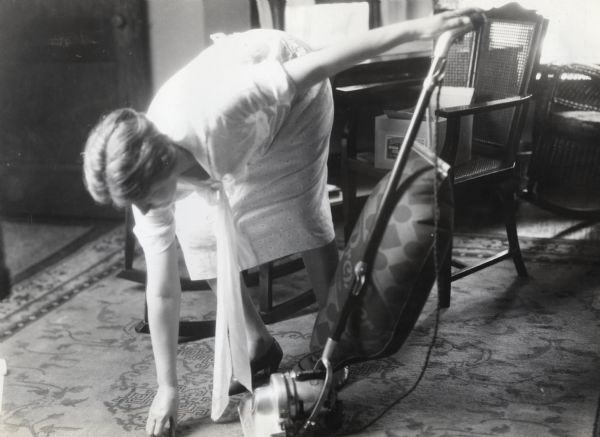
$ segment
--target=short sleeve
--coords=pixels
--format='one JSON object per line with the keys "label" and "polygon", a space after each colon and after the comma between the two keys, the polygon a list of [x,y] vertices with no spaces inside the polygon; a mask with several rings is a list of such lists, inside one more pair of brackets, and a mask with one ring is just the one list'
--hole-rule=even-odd
{"label": "short sleeve", "polygon": [[132,207],[135,224],[133,231],[137,238],[143,250],[145,255],[156,254],[166,251],[175,240],[175,235],[174,206],[172,205],[164,208],[152,209],[144,216],[138,208],[134,205]]}
{"label": "short sleeve", "polygon": [[181,97],[181,90],[185,88],[180,77],[176,76],[173,79],[159,90],[154,97],[146,113],[148,119],[152,121],[161,133],[168,135],[170,139],[176,142],[182,141],[188,133],[187,117],[185,112],[186,108]]}
{"label": "short sleeve", "polygon": [[214,177],[219,178],[226,174],[238,174],[253,153],[259,152],[271,144],[289,111],[296,89],[294,84],[281,63],[273,60],[261,63],[241,67],[231,78],[231,82],[221,103],[214,113],[214,119],[209,121],[208,154]]}

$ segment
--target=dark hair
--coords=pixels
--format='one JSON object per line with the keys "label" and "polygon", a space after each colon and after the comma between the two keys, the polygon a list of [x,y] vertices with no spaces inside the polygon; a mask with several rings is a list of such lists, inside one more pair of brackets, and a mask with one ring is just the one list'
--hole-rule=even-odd
{"label": "dark hair", "polygon": [[175,167],[176,147],[166,135],[160,133],[151,121],[143,114],[128,108],[113,111],[101,119],[91,132],[86,142],[83,157],[84,181],[87,189],[96,202],[103,204],[111,203],[118,207],[124,207],[146,196],[152,184],[167,177]]}

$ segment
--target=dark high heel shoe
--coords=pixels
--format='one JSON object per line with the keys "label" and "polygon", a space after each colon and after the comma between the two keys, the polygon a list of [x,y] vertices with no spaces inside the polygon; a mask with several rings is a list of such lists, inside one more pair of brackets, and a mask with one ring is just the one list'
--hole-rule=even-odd
{"label": "dark high heel shoe", "polygon": [[[344,366],[333,371],[333,385],[336,390],[341,390],[347,383],[349,379],[349,366]],[[320,357],[320,353],[310,353],[302,358],[297,364],[296,367],[299,371],[306,371],[313,370]]]}
{"label": "dark high heel shoe", "polygon": [[[283,357],[283,352],[278,342],[274,338],[272,343],[268,350],[261,356],[251,361],[252,383],[253,388],[268,382],[271,374],[276,372],[278,369]],[[242,393],[247,390],[240,382],[235,379],[233,379],[230,385],[229,394],[231,396]]]}

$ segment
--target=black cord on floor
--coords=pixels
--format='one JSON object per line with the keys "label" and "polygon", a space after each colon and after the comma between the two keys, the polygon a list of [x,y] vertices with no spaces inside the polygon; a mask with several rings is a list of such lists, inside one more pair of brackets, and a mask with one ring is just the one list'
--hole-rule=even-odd
{"label": "black cord on floor", "polygon": [[[423,377],[428,366],[432,352],[438,336],[441,306],[437,303],[436,314],[433,335],[426,354],[424,362],[418,377],[414,383],[408,390],[386,407],[375,417],[360,428],[341,435],[339,436],[348,436],[363,432],[377,422],[395,406],[412,393],[416,389]],[[438,156],[437,149],[437,134],[436,129],[438,121],[437,111],[440,106],[441,83],[437,89],[436,104],[436,112],[433,135],[428,134],[433,148],[435,157],[433,172],[434,213],[434,230],[433,255],[434,271],[439,284],[438,247],[437,235],[439,219],[438,190],[437,183]],[[426,122],[429,123],[430,117],[428,116]],[[600,437],[595,434],[594,437]]]}
{"label": "black cord on floor", "polygon": [[428,367],[432,351],[434,349],[437,338],[439,326],[440,314],[441,309],[438,304],[436,311],[436,315],[433,335],[425,357],[425,359],[419,375],[413,385],[404,393],[387,406],[375,417],[358,429],[352,430],[348,433],[338,434],[341,436],[351,436],[363,432],[377,422],[395,406],[408,396],[416,389],[423,377]]}

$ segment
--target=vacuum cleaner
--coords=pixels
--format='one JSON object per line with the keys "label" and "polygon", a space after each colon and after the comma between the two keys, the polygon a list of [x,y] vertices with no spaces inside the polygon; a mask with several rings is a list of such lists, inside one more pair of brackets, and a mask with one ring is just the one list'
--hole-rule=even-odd
{"label": "vacuum cleaner", "polygon": [[442,83],[448,51],[453,42],[468,32],[482,25],[485,19],[482,13],[471,16],[471,25],[443,33],[436,42],[431,65],[393,168],[377,185],[368,198],[343,252],[325,305],[317,315],[311,341],[315,362],[312,369],[271,374],[269,384],[257,388],[242,399],[238,409],[244,437],[289,437],[329,435],[340,426],[343,415],[342,403],[338,398],[335,376],[349,365],[391,355],[399,350],[416,323],[435,281],[438,266],[449,255],[453,221],[453,203],[449,166],[426,147],[415,141],[418,129],[425,115],[434,90]]}

